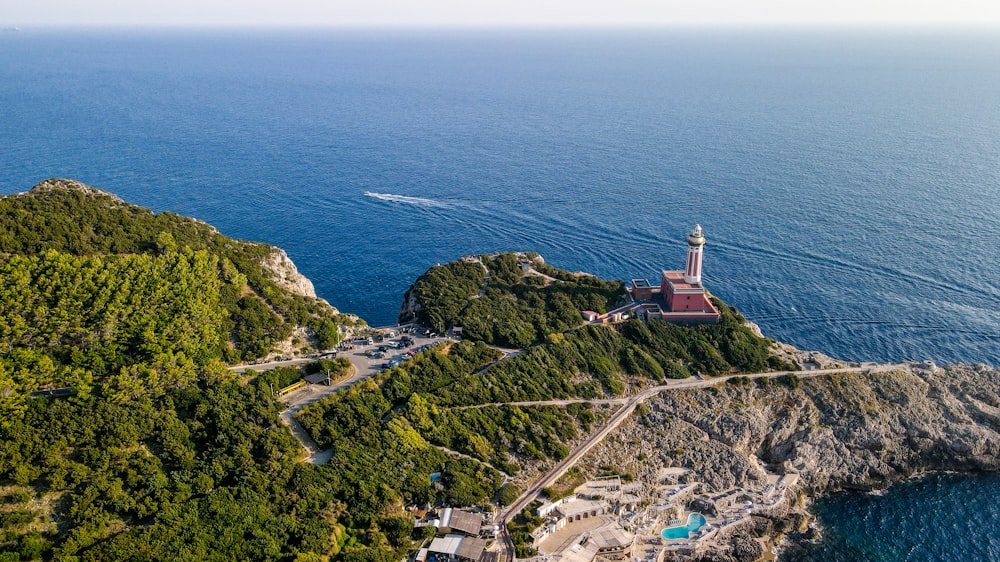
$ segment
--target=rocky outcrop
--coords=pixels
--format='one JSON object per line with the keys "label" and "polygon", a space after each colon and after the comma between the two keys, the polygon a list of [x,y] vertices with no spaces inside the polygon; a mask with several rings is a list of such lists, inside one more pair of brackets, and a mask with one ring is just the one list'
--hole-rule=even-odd
{"label": "rocky outcrop", "polygon": [[281,287],[295,294],[313,298],[317,298],[313,283],[298,271],[296,266],[283,249],[275,248],[260,262],[271,274],[271,279]]}
{"label": "rocky outcrop", "polygon": [[404,295],[402,304],[397,318],[399,323],[403,324],[415,321],[421,309],[420,303],[416,296],[416,295],[412,285],[411,286]]}
{"label": "rocky outcrop", "polygon": [[117,203],[126,204],[122,199],[111,193],[95,188],[74,180],[55,178],[51,178],[41,182],[33,187],[28,193],[35,195],[43,195],[54,192],[63,191],[74,191],[90,197],[105,197]]}
{"label": "rocky outcrop", "polygon": [[[665,392],[650,401],[648,413],[624,425],[586,459],[594,467],[611,465],[653,481],[657,469],[666,465],[690,468],[683,478],[704,483],[711,492],[738,486],[759,488],[767,472],[799,473],[798,489],[787,495],[789,503],[798,501],[800,492],[813,496],[843,489],[875,490],[884,488],[897,481],[926,471],[994,471],[1000,469],[1000,370],[983,365],[952,365],[940,368],[928,363],[915,363],[887,373],[828,375],[802,379],[800,384],[783,385],[773,381],[718,385],[709,389]],[[715,559],[745,559],[756,550],[744,540],[732,540],[722,549],[713,550]],[[790,524],[769,524],[761,534],[787,533]],[[803,517],[802,511],[790,508],[788,516]]]}

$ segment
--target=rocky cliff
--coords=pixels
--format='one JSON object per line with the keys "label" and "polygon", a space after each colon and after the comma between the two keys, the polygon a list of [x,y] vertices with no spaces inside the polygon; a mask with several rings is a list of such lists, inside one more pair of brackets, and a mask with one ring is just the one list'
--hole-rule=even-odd
{"label": "rocky cliff", "polygon": [[272,274],[271,279],[280,286],[294,294],[307,297],[317,298],[314,286],[310,279],[301,274],[294,263],[283,249],[273,248],[271,252],[262,260],[261,265]]}
{"label": "rocky cliff", "polygon": [[779,535],[800,526],[805,514],[801,499],[843,489],[874,490],[926,471],[992,471],[1000,469],[1000,370],[983,365],[951,365],[941,369],[929,363],[914,363],[889,373],[829,375],[792,380],[788,383],[746,381],[742,384],[722,383],[712,389],[666,392],[651,400],[647,414],[639,416],[607,439],[586,461],[593,467],[612,465],[654,482],[656,470],[666,465],[690,468],[684,479],[703,482],[708,493],[736,487],[761,487],[766,472],[799,474],[798,488],[787,495],[786,506],[767,517],[755,517],[721,546],[701,553],[700,558],[715,560],[753,560],[762,553],[751,545],[754,536]]}

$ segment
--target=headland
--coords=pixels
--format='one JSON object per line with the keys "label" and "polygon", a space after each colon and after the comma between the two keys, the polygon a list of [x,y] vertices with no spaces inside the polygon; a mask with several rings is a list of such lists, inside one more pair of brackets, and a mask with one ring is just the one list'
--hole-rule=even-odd
{"label": "headland", "polygon": [[[0,552],[43,558],[191,558],[332,560],[350,562],[457,559],[478,562],[546,557],[585,562],[629,559],[753,560],[768,556],[783,536],[810,537],[809,498],[841,489],[876,490],[925,471],[997,471],[1000,454],[1000,374],[994,366],[915,363],[884,365],[849,363],[775,342],[700,284],[705,238],[699,227],[690,232],[685,270],[664,273],[659,289],[557,269],[532,252],[470,256],[428,269],[404,295],[399,326],[376,330],[318,300],[285,254],[268,246],[226,238],[204,223],[165,213],[157,215],[76,182],[54,179],[23,195],[1,198],[4,333],[0,353],[0,516],[5,532]],[[706,322],[663,321],[697,309],[718,316]]]}

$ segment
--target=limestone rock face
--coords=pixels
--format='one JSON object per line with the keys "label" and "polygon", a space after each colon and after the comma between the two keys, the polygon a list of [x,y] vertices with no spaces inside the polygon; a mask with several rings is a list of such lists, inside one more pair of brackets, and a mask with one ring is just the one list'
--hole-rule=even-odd
{"label": "limestone rock face", "polygon": [[317,298],[313,283],[299,272],[296,266],[283,249],[276,248],[262,261],[262,265],[272,273],[271,279],[283,288],[295,294],[313,298]]}
{"label": "limestone rock face", "polygon": [[[817,495],[843,489],[876,490],[925,471],[1000,471],[1000,369],[983,365],[957,364],[939,368],[929,363],[911,363],[900,369],[883,373],[827,375],[803,379],[796,389],[773,382],[740,385],[722,384],[714,388],[665,392],[650,400],[648,413],[621,426],[583,461],[593,467],[610,464],[648,481],[656,481],[656,470],[668,465],[691,469],[682,478],[704,483],[708,493],[735,487],[760,488],[766,471],[799,474],[798,490],[788,496],[793,502],[799,493]],[[731,544],[726,556],[739,560],[754,554],[745,541]],[[786,525],[778,525],[771,535],[780,535]]]}
{"label": "limestone rock face", "polygon": [[411,322],[416,319],[421,307],[411,286],[405,293],[398,316],[398,322],[403,323]]}

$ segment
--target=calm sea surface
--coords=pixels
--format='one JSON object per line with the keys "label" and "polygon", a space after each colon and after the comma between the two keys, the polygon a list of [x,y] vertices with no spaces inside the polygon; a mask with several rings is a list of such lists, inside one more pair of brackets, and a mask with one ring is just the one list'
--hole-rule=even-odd
{"label": "calm sea surface", "polygon": [[[403,291],[427,266],[466,254],[504,250],[536,250],[554,265],[615,278],[658,277],[661,268],[682,268],[687,230],[701,222],[706,232],[705,280],[711,291],[740,309],[774,338],[851,360],[929,359],[1000,364],[1000,31],[713,31],[707,30],[555,31],[126,31],[27,30],[0,33],[0,193],[22,192],[46,177],[68,177],[109,190],[136,204],[202,218],[229,235],[283,246],[328,301],[375,324],[393,323]],[[947,520],[972,497],[994,497],[998,481],[987,479],[959,489],[954,502],[934,505]],[[936,539],[955,556],[963,556],[959,539],[945,534]]]}
{"label": "calm sea surface", "polygon": [[803,551],[788,550],[780,559],[784,562],[807,560],[819,562],[892,562],[993,561],[1000,560],[1000,505],[995,500],[995,492],[1000,486],[1000,474],[971,475],[933,475],[921,480],[896,485],[880,496],[861,493],[846,493],[814,503],[811,510],[818,515],[823,540],[805,546]]}

